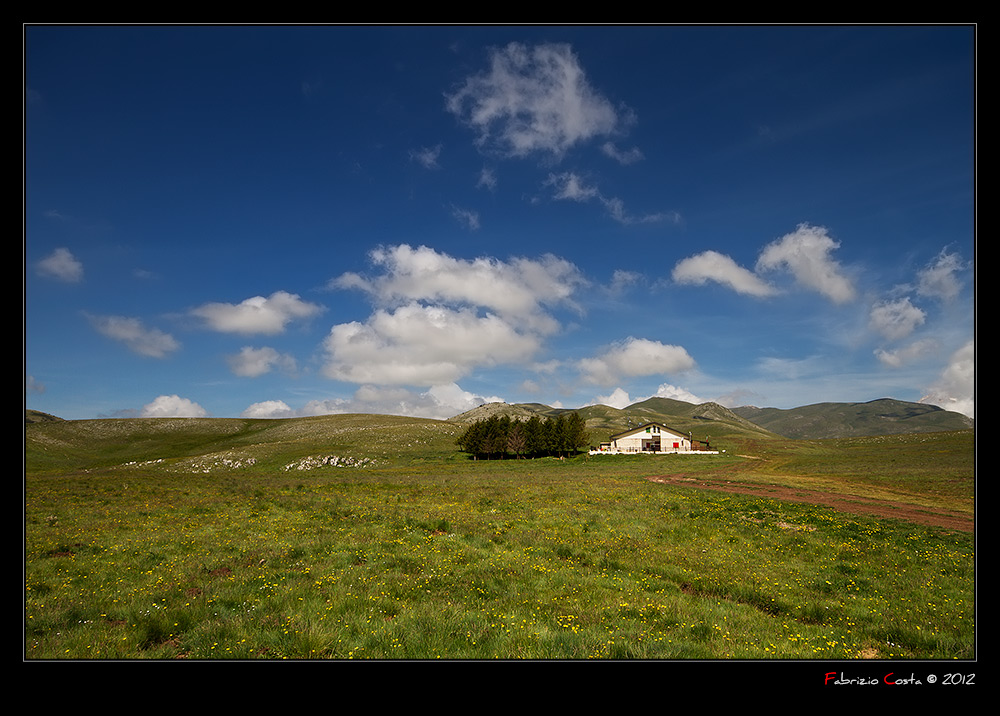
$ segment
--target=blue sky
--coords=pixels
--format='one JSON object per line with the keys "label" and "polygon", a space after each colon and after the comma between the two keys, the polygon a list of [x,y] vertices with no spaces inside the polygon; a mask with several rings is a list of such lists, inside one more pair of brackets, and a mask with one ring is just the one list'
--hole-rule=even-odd
{"label": "blue sky", "polygon": [[789,408],[824,401],[857,402],[885,397],[926,402],[974,415],[975,28],[968,27],[31,27],[24,29],[25,406],[70,419],[155,415],[284,417],[363,411],[447,418],[490,399],[577,407],[597,402],[619,407],[656,395],[698,402]]}

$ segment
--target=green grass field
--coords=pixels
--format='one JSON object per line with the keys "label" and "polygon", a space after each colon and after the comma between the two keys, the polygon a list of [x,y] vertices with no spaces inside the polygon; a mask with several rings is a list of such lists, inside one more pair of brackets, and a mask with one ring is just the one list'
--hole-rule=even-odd
{"label": "green grass field", "polygon": [[442,422],[380,416],[333,416],[289,421],[217,420],[77,421],[26,426],[25,525],[25,659],[975,659],[974,534],[838,512],[822,507],[650,482],[649,475],[683,475],[778,483],[970,512],[975,508],[972,431],[831,441],[720,441],[724,455],[470,461],[453,444],[463,427]]}

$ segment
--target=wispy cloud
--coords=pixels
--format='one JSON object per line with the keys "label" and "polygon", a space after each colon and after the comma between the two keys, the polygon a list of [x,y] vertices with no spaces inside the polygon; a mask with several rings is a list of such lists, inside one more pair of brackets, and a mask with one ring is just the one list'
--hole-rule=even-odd
{"label": "wispy cloud", "polygon": [[567,200],[581,202],[595,200],[604,206],[608,213],[614,220],[626,225],[632,224],[655,223],[667,220],[677,221],[677,214],[653,213],[641,215],[634,215],[626,211],[624,203],[620,198],[605,196],[597,187],[587,183],[584,179],[574,172],[550,173],[543,185],[553,187],[553,197],[558,200]]}
{"label": "wispy cloud", "polygon": [[57,248],[50,255],[38,262],[37,267],[38,274],[44,277],[50,278],[69,283],[75,283],[81,281],[83,277],[83,265],[67,248]]}
{"label": "wispy cloud", "polygon": [[45,385],[38,381],[33,376],[29,375],[25,377],[25,394],[42,394],[46,391]]}
{"label": "wispy cloud", "polygon": [[425,147],[415,150],[410,150],[409,154],[410,160],[416,162],[427,169],[435,169],[439,168],[439,159],[443,146],[439,144],[433,147]]}
{"label": "wispy cloud", "polygon": [[912,304],[908,296],[897,300],[879,303],[871,308],[869,324],[872,329],[887,339],[893,341],[902,339],[910,335],[914,330],[925,322],[926,313]]}
{"label": "wispy cloud", "polygon": [[607,293],[612,296],[620,296],[639,283],[643,280],[643,276],[638,272],[618,269],[613,272],[611,281],[606,287]]}
{"label": "wispy cloud", "polygon": [[307,100],[319,94],[324,90],[324,81],[321,79],[315,78],[302,80],[300,84],[301,93]]}
{"label": "wispy cloud", "polygon": [[456,220],[460,224],[466,228],[476,232],[480,227],[480,220],[479,213],[473,210],[466,209],[452,206],[452,215]]}
{"label": "wispy cloud", "polygon": [[283,354],[270,347],[253,348],[245,345],[238,354],[227,357],[227,362],[235,375],[242,377],[257,377],[268,373],[276,369],[288,373],[295,373],[297,365],[294,357],[288,354]]}
{"label": "wispy cloud", "polygon": [[642,160],[644,157],[643,153],[636,147],[626,150],[619,149],[614,142],[605,142],[601,147],[601,151],[607,156],[624,165],[628,165]]}
{"label": "wispy cloud", "polygon": [[510,43],[507,47],[491,50],[489,69],[466,79],[463,85],[447,97],[447,108],[477,132],[477,144],[484,149],[497,151],[506,156],[523,157],[536,153],[558,157],[578,143],[617,132],[630,121],[631,113],[618,111],[611,102],[590,86],[583,69],[569,44],[544,44],[528,47],[520,43]]}
{"label": "wispy cloud", "polygon": [[957,297],[962,287],[962,282],[958,275],[962,271],[968,267],[958,254],[949,252],[945,249],[941,251],[935,259],[918,273],[917,293],[923,296],[949,301]]}
{"label": "wispy cloud", "polygon": [[822,356],[815,355],[802,358],[786,358],[770,356],[759,359],[756,363],[756,368],[762,374],[778,378],[783,381],[792,382],[829,374],[830,366],[829,360]]}
{"label": "wispy cloud", "polygon": [[120,316],[86,316],[96,330],[103,335],[114,340],[122,343],[132,351],[143,356],[162,359],[180,348],[180,344],[173,336],[155,328],[147,328],[139,318]]}
{"label": "wispy cloud", "polygon": [[565,172],[557,174],[550,174],[545,183],[546,186],[554,187],[554,198],[560,200],[569,200],[581,202],[589,201],[596,198],[601,198],[601,194],[596,187],[587,184],[580,176],[573,172]]}
{"label": "wispy cloud", "polygon": [[477,188],[485,188],[493,192],[497,188],[498,182],[495,171],[492,169],[487,167],[483,167],[480,173],[479,178],[476,184]]}
{"label": "wispy cloud", "polygon": [[940,348],[940,343],[933,339],[922,339],[895,350],[875,349],[874,354],[882,365],[891,368],[900,368],[915,361],[935,354]]}

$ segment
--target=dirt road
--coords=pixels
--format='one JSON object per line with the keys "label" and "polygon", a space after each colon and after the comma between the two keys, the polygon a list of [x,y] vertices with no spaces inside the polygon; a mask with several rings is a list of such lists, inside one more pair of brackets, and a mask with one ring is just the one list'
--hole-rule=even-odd
{"label": "dirt road", "polygon": [[900,502],[889,501],[769,484],[755,484],[681,476],[658,476],[647,478],[654,482],[726,492],[751,495],[778,500],[801,502],[826,506],[849,513],[899,519],[916,523],[969,532],[974,531],[974,519],[970,515]]}

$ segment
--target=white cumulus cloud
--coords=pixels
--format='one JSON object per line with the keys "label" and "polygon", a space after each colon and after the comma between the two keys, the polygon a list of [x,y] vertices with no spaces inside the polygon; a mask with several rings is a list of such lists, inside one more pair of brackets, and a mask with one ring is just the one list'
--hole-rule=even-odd
{"label": "white cumulus cloud", "polygon": [[651,398],[665,398],[682,401],[694,404],[699,404],[706,402],[687,390],[667,383],[659,384],[657,391],[650,396],[635,398],[631,398],[628,392],[619,387],[606,396],[597,396],[591,404],[600,404],[621,409],[625,408],[632,404],[642,402]]}
{"label": "white cumulus cloud", "polygon": [[921,399],[921,402],[929,403],[952,411],[959,412],[970,417],[975,418],[975,341],[969,341],[952,355],[940,378],[929,390],[927,395]]}
{"label": "white cumulus cloud", "polygon": [[739,293],[756,297],[765,297],[774,295],[778,292],[773,286],[749,270],[736,263],[731,257],[709,250],[679,261],[673,270],[672,277],[675,283],[701,285],[711,281],[724,285]]}
{"label": "white cumulus cloud", "polygon": [[618,386],[611,394],[604,396],[598,396],[594,399],[593,404],[600,405],[604,405],[619,409],[623,409],[629,406],[632,402],[628,392]]}
{"label": "white cumulus cloud", "polygon": [[[648,397],[654,397],[665,398],[682,401],[694,404],[700,404],[706,402],[705,400],[685,389],[671,384],[664,383],[658,386],[657,392]],[[636,401],[637,403],[648,398],[643,398]]]}
{"label": "white cumulus cloud", "polygon": [[204,320],[209,327],[216,331],[248,335],[253,334],[266,334],[271,335],[283,332],[287,324],[293,320],[310,318],[321,312],[322,307],[304,301],[297,295],[278,290],[269,297],[257,296],[249,298],[238,304],[220,303],[208,303],[192,310],[192,314]]}
{"label": "white cumulus cloud", "polygon": [[619,112],[611,102],[591,87],[577,57],[567,44],[542,44],[531,47],[516,42],[491,51],[489,69],[466,79],[463,85],[447,97],[447,109],[478,133],[477,144],[484,149],[496,150],[507,156],[523,157],[536,153],[560,156],[572,146],[596,137],[614,134],[631,121],[631,112]]}
{"label": "white cumulus cloud", "polygon": [[140,415],[145,418],[170,417],[208,417],[208,412],[198,404],[186,398],[182,398],[177,395],[161,395],[142,408]]}
{"label": "white cumulus cloud", "polygon": [[372,300],[376,310],[364,321],[353,321],[333,326],[323,345],[326,351],[325,376],[359,384],[405,385],[427,387],[453,383],[477,368],[530,363],[545,341],[562,327],[554,311],[561,308],[580,311],[573,294],[587,282],[574,264],[549,254],[536,259],[518,257],[505,261],[490,257],[459,259],[424,246],[400,245],[376,249],[370,255],[377,272],[373,277],[349,272],[329,282],[331,288],[363,290]]}
{"label": "white cumulus cloud", "polygon": [[310,401],[301,411],[300,415],[317,415],[355,413],[371,413],[440,419],[447,419],[488,402],[503,402],[501,397],[493,396],[481,396],[465,390],[453,382],[433,386],[422,392],[400,387],[387,387],[368,385],[361,385],[351,398]]}
{"label": "white cumulus cloud", "polygon": [[549,254],[538,259],[519,258],[503,261],[490,257],[482,257],[472,260],[458,259],[425,246],[415,248],[404,244],[375,250],[371,254],[372,263],[383,272],[371,279],[355,273],[344,274],[332,282],[332,287],[361,289],[372,296],[378,304],[389,305],[412,301],[422,301],[457,306],[479,306],[511,320],[538,328],[552,323],[546,312],[549,307],[564,305],[572,306],[573,293],[586,282],[574,264]]}
{"label": "white cumulus cloud", "polygon": [[855,298],[855,290],[852,282],[843,272],[837,261],[830,254],[841,245],[829,236],[825,228],[800,224],[796,230],[767,245],[760,254],[756,268],[758,272],[783,268],[791,272],[800,284],[820,293],[836,303],[843,303]]}
{"label": "white cumulus cloud", "polygon": [[378,310],[364,323],[355,321],[334,326],[324,344],[328,356],[323,373],[333,379],[351,382],[427,386],[454,382],[475,368],[529,360],[540,347],[539,336],[517,331],[511,324],[492,314],[481,316],[471,309],[454,309],[442,306],[425,306],[412,302],[393,310]]}
{"label": "white cumulus cloud", "polygon": [[290,408],[287,404],[279,400],[270,400],[252,404],[241,413],[241,417],[248,418],[285,418],[298,417],[295,411]]}
{"label": "white cumulus cloud", "polygon": [[605,385],[610,385],[624,378],[678,373],[690,370],[695,366],[695,362],[683,347],[664,344],[658,341],[631,337],[610,347],[600,356],[580,360],[578,365],[583,377],[589,382]]}

